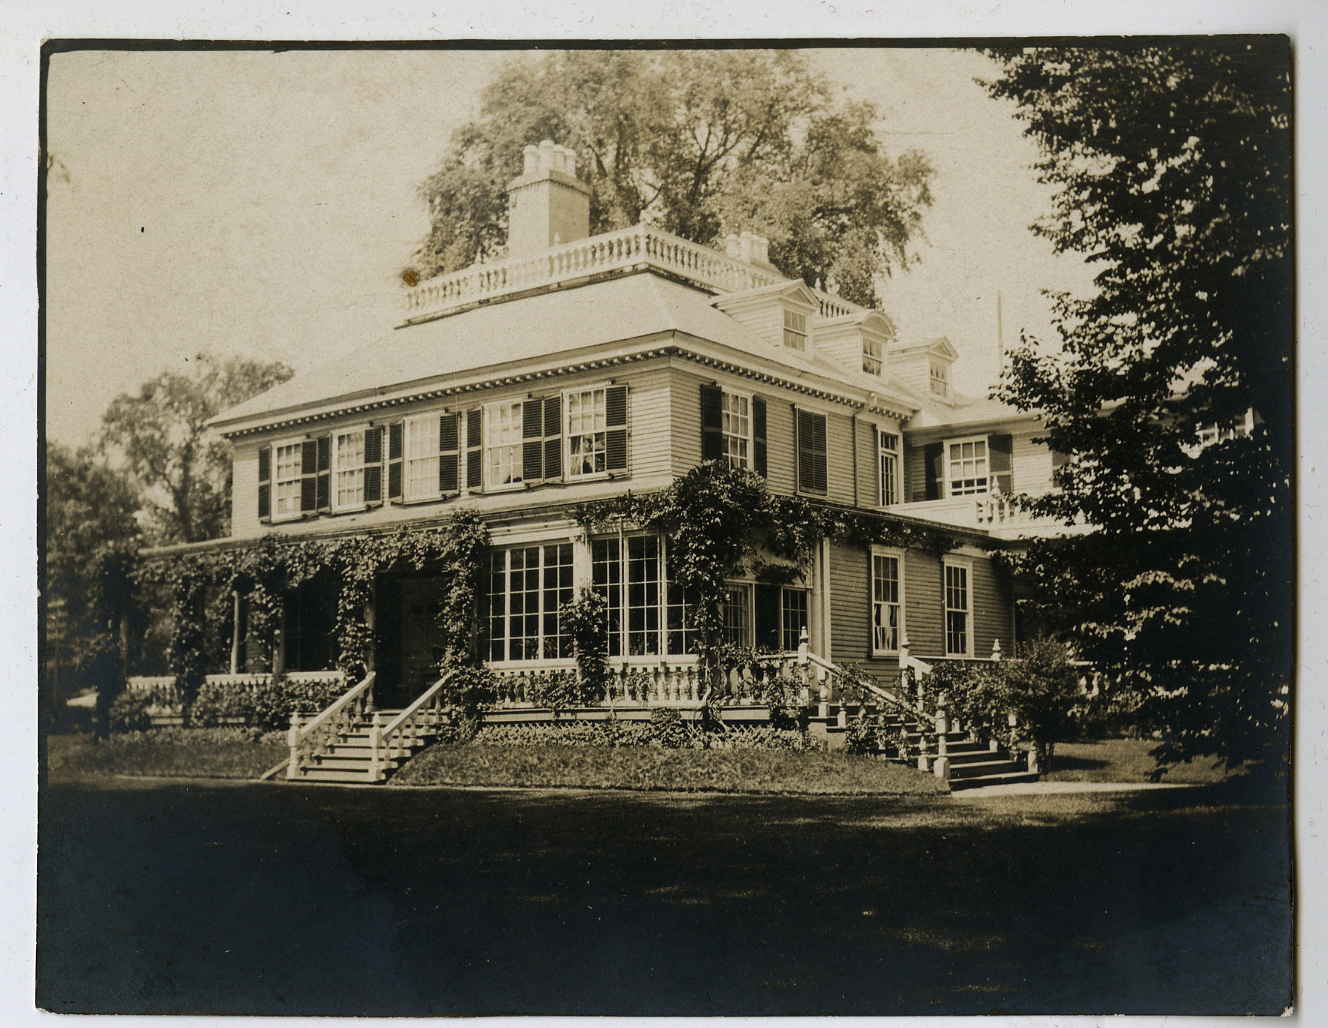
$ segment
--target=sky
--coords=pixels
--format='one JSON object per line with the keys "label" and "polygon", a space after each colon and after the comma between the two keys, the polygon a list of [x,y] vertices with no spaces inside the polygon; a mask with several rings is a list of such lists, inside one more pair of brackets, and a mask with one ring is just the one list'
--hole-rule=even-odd
{"label": "sky", "polygon": [[[300,372],[380,335],[401,320],[405,300],[399,274],[428,228],[427,212],[415,188],[436,166],[454,127],[475,114],[477,91],[511,54],[489,51],[120,52],[107,50],[53,54],[49,76],[48,135],[54,165],[48,180],[47,434],[56,441],[77,446],[93,438],[108,402],[168,368],[184,371],[200,350],[283,361]],[[1048,191],[1033,179],[1035,150],[1007,105],[989,99],[973,79],[993,69],[980,54],[931,49],[813,51],[812,58],[849,97],[875,102],[885,151],[922,150],[935,168],[934,204],[925,217],[919,264],[887,281],[882,302],[905,340],[947,335],[962,355],[953,375],[958,389],[981,395],[998,373],[996,296],[1001,295],[1005,341],[1012,345],[1022,329],[1047,335],[1046,289],[1087,288],[1087,277],[1078,258],[1052,256],[1050,244],[1029,234],[1028,225],[1048,209]]]}

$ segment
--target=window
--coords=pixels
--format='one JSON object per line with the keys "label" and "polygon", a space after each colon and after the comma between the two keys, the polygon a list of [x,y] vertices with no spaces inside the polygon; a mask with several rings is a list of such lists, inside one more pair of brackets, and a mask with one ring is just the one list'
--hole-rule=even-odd
{"label": "window", "polygon": [[488,472],[488,488],[495,488],[522,482],[523,403],[519,402],[490,405],[485,412],[485,459]]}
{"label": "window", "polygon": [[879,502],[881,506],[890,506],[898,501],[899,437],[896,433],[878,432],[880,493]]}
{"label": "window", "polygon": [[495,661],[563,658],[572,656],[572,640],[561,632],[559,608],[573,597],[572,547],[570,542],[520,547],[495,551],[491,557],[489,604],[490,659]]}
{"label": "window", "polygon": [[274,489],[275,501],[274,518],[281,519],[300,516],[301,508],[302,443],[274,446],[275,458],[275,474]]}
{"label": "window", "polygon": [[723,395],[722,418],[722,434],[724,455],[732,468],[747,469],[750,465],[750,446],[751,432],[750,399],[744,395],[725,391]]}
{"label": "window", "polygon": [[930,364],[930,390],[932,394],[944,397],[948,395],[948,368],[946,364],[933,360]]}
{"label": "window", "polygon": [[983,495],[988,494],[988,451],[986,437],[974,438],[975,439],[946,441],[948,496]]}
{"label": "window", "polygon": [[436,497],[439,493],[440,415],[432,414],[406,419],[406,470],[407,498],[412,500]]}
{"label": "window", "polygon": [[737,646],[751,646],[752,625],[751,586],[744,584],[730,585],[725,591],[723,605],[723,642]]}
{"label": "window", "polygon": [[902,556],[896,551],[889,551],[873,547],[872,554],[872,651],[874,655],[898,652],[902,628]]}
{"label": "window", "polygon": [[808,625],[808,592],[803,589],[783,587],[781,591],[781,642],[783,651],[792,651],[797,649],[800,643],[802,630]]}
{"label": "window", "polygon": [[335,447],[334,472],[335,488],[335,508],[341,510],[363,506],[365,501],[364,480],[365,450],[365,433],[362,429],[353,431],[336,433],[334,437]]}
{"label": "window", "polygon": [[695,653],[699,639],[692,623],[691,600],[679,586],[667,584],[663,548],[658,536],[632,536],[625,539],[592,540],[592,587],[607,599],[608,609],[609,653],[610,657]]}
{"label": "window", "polygon": [[783,341],[785,346],[801,351],[806,351],[807,335],[807,314],[784,307],[783,312]]}
{"label": "window", "polygon": [[945,561],[944,569],[945,652],[947,656],[971,656],[970,603],[970,570],[969,565]]}
{"label": "window", "polygon": [[880,339],[863,334],[863,347],[862,368],[865,373],[880,376],[883,367],[882,344]]}
{"label": "window", "polygon": [[566,393],[566,427],[568,454],[567,475],[571,478],[600,474],[607,470],[607,453],[606,430],[607,424],[606,391],[603,387]]}
{"label": "window", "polygon": [[797,416],[798,487],[800,491],[826,493],[827,484],[826,415],[798,409]]}
{"label": "window", "polygon": [[627,642],[626,653],[630,655],[656,654],[660,652],[659,638],[661,591],[660,547],[658,538],[652,536],[627,538],[627,609],[626,614]]}

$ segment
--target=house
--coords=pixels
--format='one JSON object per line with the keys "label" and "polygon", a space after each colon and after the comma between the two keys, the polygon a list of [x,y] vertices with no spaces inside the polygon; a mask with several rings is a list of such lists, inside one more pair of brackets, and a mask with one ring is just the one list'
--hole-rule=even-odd
{"label": "house", "polygon": [[[289,539],[343,536],[430,525],[459,507],[483,517],[491,547],[485,586],[483,658],[498,674],[525,681],[573,665],[571,644],[557,611],[583,587],[594,588],[609,602],[611,664],[621,676],[640,668],[662,680],[696,663],[684,596],[668,581],[668,538],[627,529],[597,535],[578,522],[575,511],[588,501],[661,490],[706,460],[720,460],[763,476],[770,492],[805,498],[830,512],[869,514],[880,524],[946,539],[945,546],[862,544],[822,537],[808,569],[788,583],[736,578],[725,584],[725,632],[734,643],[809,653],[829,666],[856,661],[890,684],[912,660],[982,659],[1016,650],[1014,600],[991,554],[1047,527],[1033,524],[1010,505],[1010,493],[1046,491],[1057,458],[1038,443],[1036,422],[991,400],[968,401],[952,391],[950,371],[959,354],[946,339],[904,344],[887,313],[862,307],[784,275],[769,261],[767,240],[751,233],[729,235],[723,253],[644,225],[590,237],[588,187],[576,177],[575,154],[548,141],[525,149],[523,173],[510,183],[510,243],[506,259],[435,277],[410,290],[402,323],[352,354],[297,377],[213,419],[212,428],[234,445],[233,537],[208,546],[247,547],[274,533]],[[442,640],[433,617],[446,583],[414,571],[376,580],[367,617],[378,638],[371,659],[378,707],[398,708],[416,699],[435,676]],[[335,593],[307,584],[289,595],[274,639],[247,639],[238,597],[231,671],[317,673],[335,666]],[[676,687],[660,694],[685,699],[696,694]]]}

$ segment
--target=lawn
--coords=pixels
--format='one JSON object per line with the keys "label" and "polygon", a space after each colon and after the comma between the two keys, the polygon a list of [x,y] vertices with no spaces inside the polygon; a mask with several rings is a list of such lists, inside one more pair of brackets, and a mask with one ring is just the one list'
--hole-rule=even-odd
{"label": "lawn", "polygon": [[187,777],[241,779],[256,779],[290,754],[282,733],[271,733],[254,741],[239,731],[222,729],[181,729],[175,728],[115,735],[94,744],[90,733],[54,734],[47,737],[48,767],[52,774],[116,774],[153,777]]}
{"label": "lawn", "polygon": [[[1057,743],[1049,772],[1041,777],[1046,782],[1095,782],[1140,783],[1152,781],[1157,764],[1148,753],[1159,744],[1154,740],[1142,739],[1114,739],[1087,743]],[[1232,773],[1216,767],[1214,761],[1201,759],[1171,767],[1160,780],[1167,783],[1210,785],[1220,784],[1232,777]]]}
{"label": "lawn", "polygon": [[433,746],[411,761],[389,783],[400,786],[443,785],[464,786],[612,788],[642,790],[874,795],[937,794],[946,791],[936,778],[895,763],[837,752],[760,749],[726,750],[667,749],[649,746],[577,746],[541,744],[518,747],[469,744]]}

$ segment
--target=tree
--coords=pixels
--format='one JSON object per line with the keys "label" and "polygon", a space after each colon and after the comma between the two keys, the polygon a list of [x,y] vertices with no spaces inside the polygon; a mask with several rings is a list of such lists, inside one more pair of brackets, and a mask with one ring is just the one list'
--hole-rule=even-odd
{"label": "tree", "polygon": [[192,375],[166,371],[142,385],[137,396],[122,394],[113,400],[103,417],[102,446],[120,458],[145,496],[157,538],[164,542],[193,542],[228,534],[230,517],[231,459],[229,446],[222,440],[209,438],[204,425],[209,418],[290,378],[293,373],[285,364],[232,357],[222,360],[205,353],[194,356]]}
{"label": "tree", "polygon": [[[1030,505],[1039,514],[1095,526],[1089,534],[1033,545],[1023,563],[1052,625],[1076,635],[1085,655],[1120,670],[1124,685],[1143,694],[1145,715],[1164,735],[1158,754],[1165,762],[1213,754],[1233,765],[1244,759],[1285,758],[1291,656],[1293,395],[1289,54],[1285,38],[1216,40],[1123,49],[1059,48],[989,51],[1001,73],[985,86],[993,97],[1011,100],[1040,149],[1039,176],[1056,189],[1053,212],[1034,231],[1100,265],[1094,296],[1056,298],[1060,350],[1024,338],[998,391],[1004,400],[1044,416],[1050,448],[1073,457],[1055,473],[1058,491]],[[1249,417],[1253,431],[1225,432]]]}
{"label": "tree", "polygon": [[731,231],[752,230],[770,238],[770,259],[784,271],[814,284],[818,279],[851,300],[876,306],[874,280],[916,259],[909,246],[921,232],[921,211],[930,204],[931,169],[923,155],[910,150],[893,159],[884,153],[872,127],[876,117],[871,105],[835,102],[827,83],[797,51],[573,51],[514,59],[482,92],[479,118],[456,129],[440,167],[419,189],[430,210],[433,229],[415,256],[427,277],[503,255],[507,236],[505,185],[521,168],[523,147],[549,137],[578,151],[578,175],[592,187],[591,232],[600,233],[645,222],[709,246]]}

